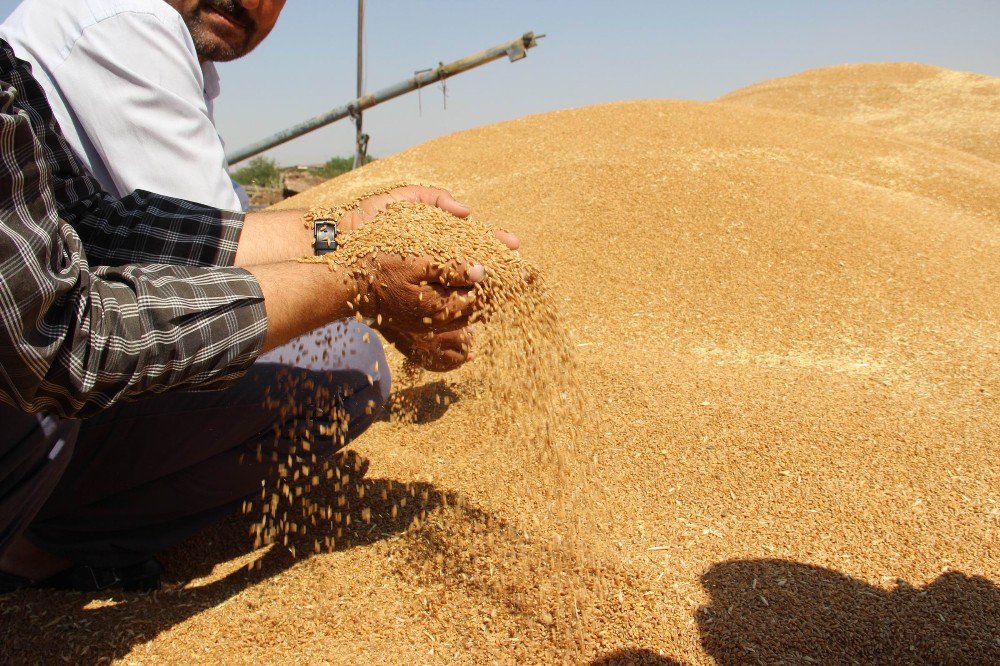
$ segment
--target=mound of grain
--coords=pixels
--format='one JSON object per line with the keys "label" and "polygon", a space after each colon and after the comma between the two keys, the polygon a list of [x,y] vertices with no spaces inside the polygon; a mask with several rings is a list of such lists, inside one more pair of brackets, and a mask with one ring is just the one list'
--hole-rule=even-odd
{"label": "mound of grain", "polygon": [[805,113],[857,123],[922,140],[934,142],[971,153],[995,162],[1000,162],[1000,78],[912,63],[869,63],[825,67],[748,86],[721,97],[718,101],[789,112]]}
{"label": "mound of grain", "polygon": [[[826,568],[879,587],[901,578],[916,586],[932,583],[945,566],[996,581],[1000,563],[989,545],[1000,480],[994,467],[1000,298],[992,286],[1000,276],[1000,169],[946,148],[898,141],[878,131],[820,118],[721,104],[654,101],[615,104],[521,119],[436,140],[323,185],[283,205],[290,207],[345,200],[378,184],[408,179],[446,185],[482,218],[521,235],[524,255],[545,269],[580,352],[580,383],[601,409],[576,443],[598,461],[593,487],[604,490],[609,519],[590,535],[605,576],[621,582],[591,596],[588,650],[595,656],[632,648],[654,648],[685,662],[706,661],[702,635],[691,623],[700,605],[714,605],[700,577],[716,563],[771,557]],[[400,454],[388,469],[432,471],[437,482],[501,517],[512,513],[497,477],[508,464],[505,450],[479,440],[470,401],[461,399],[441,419],[412,428],[389,428],[359,445],[376,458],[383,445]],[[804,598],[782,613],[858,639],[878,630],[844,616],[830,618]],[[526,659],[548,653],[550,643],[536,637],[517,654]],[[420,624],[434,635],[455,635],[466,623]],[[477,612],[441,592],[449,617]],[[472,367],[448,377],[449,389],[459,396]]]}
{"label": "mound of grain", "polygon": [[[475,393],[479,359],[453,374],[424,379],[409,394],[424,406],[415,423],[380,422],[352,446],[372,460],[365,497],[390,496],[405,484],[431,498],[420,528],[401,532],[398,522],[375,519],[334,551],[290,565],[274,550],[254,578],[232,573],[246,558],[233,558],[211,575],[193,566],[199,586],[80,613],[69,601],[26,592],[6,604],[10,654],[32,660],[77,654],[84,644],[108,644],[99,654],[139,663],[199,657],[207,661],[551,663],[567,657],[576,663],[693,663],[872,661],[903,654],[915,662],[1000,662],[996,641],[1000,560],[998,553],[1000,394],[1000,169],[976,156],[839,121],[732,104],[642,101],[551,113],[444,137],[365,167],[282,204],[287,208],[342,203],[379,185],[400,181],[440,183],[473,207],[477,218],[520,235],[523,256],[545,272],[578,354],[575,377],[592,404],[591,420],[572,433],[572,444],[597,467],[588,489],[600,494],[603,512],[585,535],[592,558],[576,573],[581,594],[547,604],[542,593],[565,573],[540,567],[554,519],[523,526],[516,484],[506,482],[524,456],[505,446],[505,434],[481,425],[489,396]],[[581,656],[563,641],[563,611],[580,612],[585,638]],[[433,504],[435,494],[461,499],[459,508]],[[202,540],[203,551],[230,554]],[[123,622],[139,637],[122,637]]]}

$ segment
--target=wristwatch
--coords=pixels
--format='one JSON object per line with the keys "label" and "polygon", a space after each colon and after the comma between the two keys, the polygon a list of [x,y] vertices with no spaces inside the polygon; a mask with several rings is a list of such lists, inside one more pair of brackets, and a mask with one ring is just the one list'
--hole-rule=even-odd
{"label": "wristwatch", "polygon": [[336,220],[325,219],[314,221],[314,255],[321,256],[334,251],[337,249],[337,224]]}

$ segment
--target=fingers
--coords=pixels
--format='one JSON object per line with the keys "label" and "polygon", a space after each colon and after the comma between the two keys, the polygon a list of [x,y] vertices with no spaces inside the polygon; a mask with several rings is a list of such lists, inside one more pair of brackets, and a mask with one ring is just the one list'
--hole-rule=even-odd
{"label": "fingers", "polygon": [[518,237],[512,233],[502,230],[498,230],[494,232],[497,239],[504,243],[510,250],[515,250],[519,249],[520,241]]}
{"label": "fingers", "polygon": [[[460,218],[467,218],[472,211],[469,207],[454,199],[450,192],[442,189],[417,186],[408,186],[392,191],[397,195],[408,201],[433,205]],[[515,250],[519,249],[520,241],[516,235],[503,229],[495,232],[496,237],[510,249]]]}
{"label": "fingers", "polygon": [[[356,229],[372,219],[390,203],[394,201],[405,201],[435,206],[459,218],[467,218],[471,212],[470,208],[455,199],[448,190],[419,186],[402,186],[383,194],[370,197],[361,201],[356,209],[347,212],[341,220],[341,228],[346,231]],[[494,236],[511,250],[519,250],[521,240],[514,234],[504,230],[496,230]]]}
{"label": "fingers", "polygon": [[404,335],[393,341],[398,349],[408,358],[426,370],[437,372],[444,372],[452,370],[475,358],[475,353],[471,351],[473,336],[472,327],[465,327],[457,330],[436,334],[430,337],[425,336]]}
{"label": "fingers", "polygon": [[366,265],[356,271],[355,278],[359,287],[364,293],[358,300],[357,309],[363,316],[375,318],[403,332],[420,333],[450,331],[466,326],[476,312],[478,291],[475,286],[486,278],[486,270],[482,264],[455,260],[439,263],[428,257],[416,259],[393,254],[376,253],[369,258]]}
{"label": "fingers", "polygon": [[[419,186],[406,186],[393,190],[390,194],[397,200],[403,200],[415,203],[421,203],[435,206],[459,218],[465,218],[470,215],[471,209],[455,199],[448,190]],[[497,230],[494,235],[511,250],[517,250],[520,246],[520,239],[514,234],[504,230]]]}
{"label": "fingers", "polygon": [[435,308],[429,317],[431,329],[437,331],[447,331],[465,327],[469,323],[479,306],[475,290],[471,288],[460,289],[446,288],[430,284],[429,288],[435,291]]}
{"label": "fingers", "polygon": [[463,262],[456,260],[451,260],[439,265],[429,265],[426,270],[427,281],[436,283],[445,287],[460,288],[468,288],[484,281],[486,277],[486,269],[483,264],[476,262]]}
{"label": "fingers", "polygon": [[385,209],[387,205],[395,201],[406,201],[412,203],[421,203],[435,206],[459,218],[466,218],[471,213],[471,209],[458,201],[447,191],[442,189],[419,186],[403,186],[385,193],[367,197],[359,201],[356,207],[348,211],[340,218],[339,225],[340,229],[346,231],[355,230],[374,219],[378,213]]}
{"label": "fingers", "polygon": [[435,206],[459,218],[467,218],[471,212],[470,208],[456,200],[447,190],[417,186],[406,186],[392,191],[392,193],[404,200],[414,203],[422,203]]}
{"label": "fingers", "polygon": [[420,362],[425,369],[438,372],[442,372],[456,369],[476,356],[471,350],[472,338],[471,328],[467,327],[454,331],[436,335],[424,345],[422,345]]}

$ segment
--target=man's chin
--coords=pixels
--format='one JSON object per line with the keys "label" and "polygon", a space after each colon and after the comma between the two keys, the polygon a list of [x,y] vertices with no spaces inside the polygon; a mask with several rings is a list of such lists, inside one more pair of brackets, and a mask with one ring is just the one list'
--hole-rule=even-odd
{"label": "man's chin", "polygon": [[244,42],[235,44],[207,30],[201,29],[192,34],[193,39],[198,56],[201,61],[226,62],[242,57],[250,50]]}

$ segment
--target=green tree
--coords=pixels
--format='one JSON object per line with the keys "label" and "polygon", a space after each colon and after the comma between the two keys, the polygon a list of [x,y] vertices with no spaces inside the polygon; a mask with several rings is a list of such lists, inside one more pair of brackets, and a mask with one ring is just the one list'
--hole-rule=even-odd
{"label": "green tree", "polygon": [[279,187],[281,180],[281,171],[278,167],[275,160],[261,156],[256,156],[249,161],[248,165],[235,171],[231,177],[239,183],[245,185],[255,185],[265,187]]}
{"label": "green tree", "polygon": [[[351,170],[353,166],[354,160],[353,156],[348,157],[333,157],[321,166],[312,168],[310,172],[314,175],[329,179],[338,176]],[[373,162],[376,158],[372,156],[366,156],[366,163]]]}

